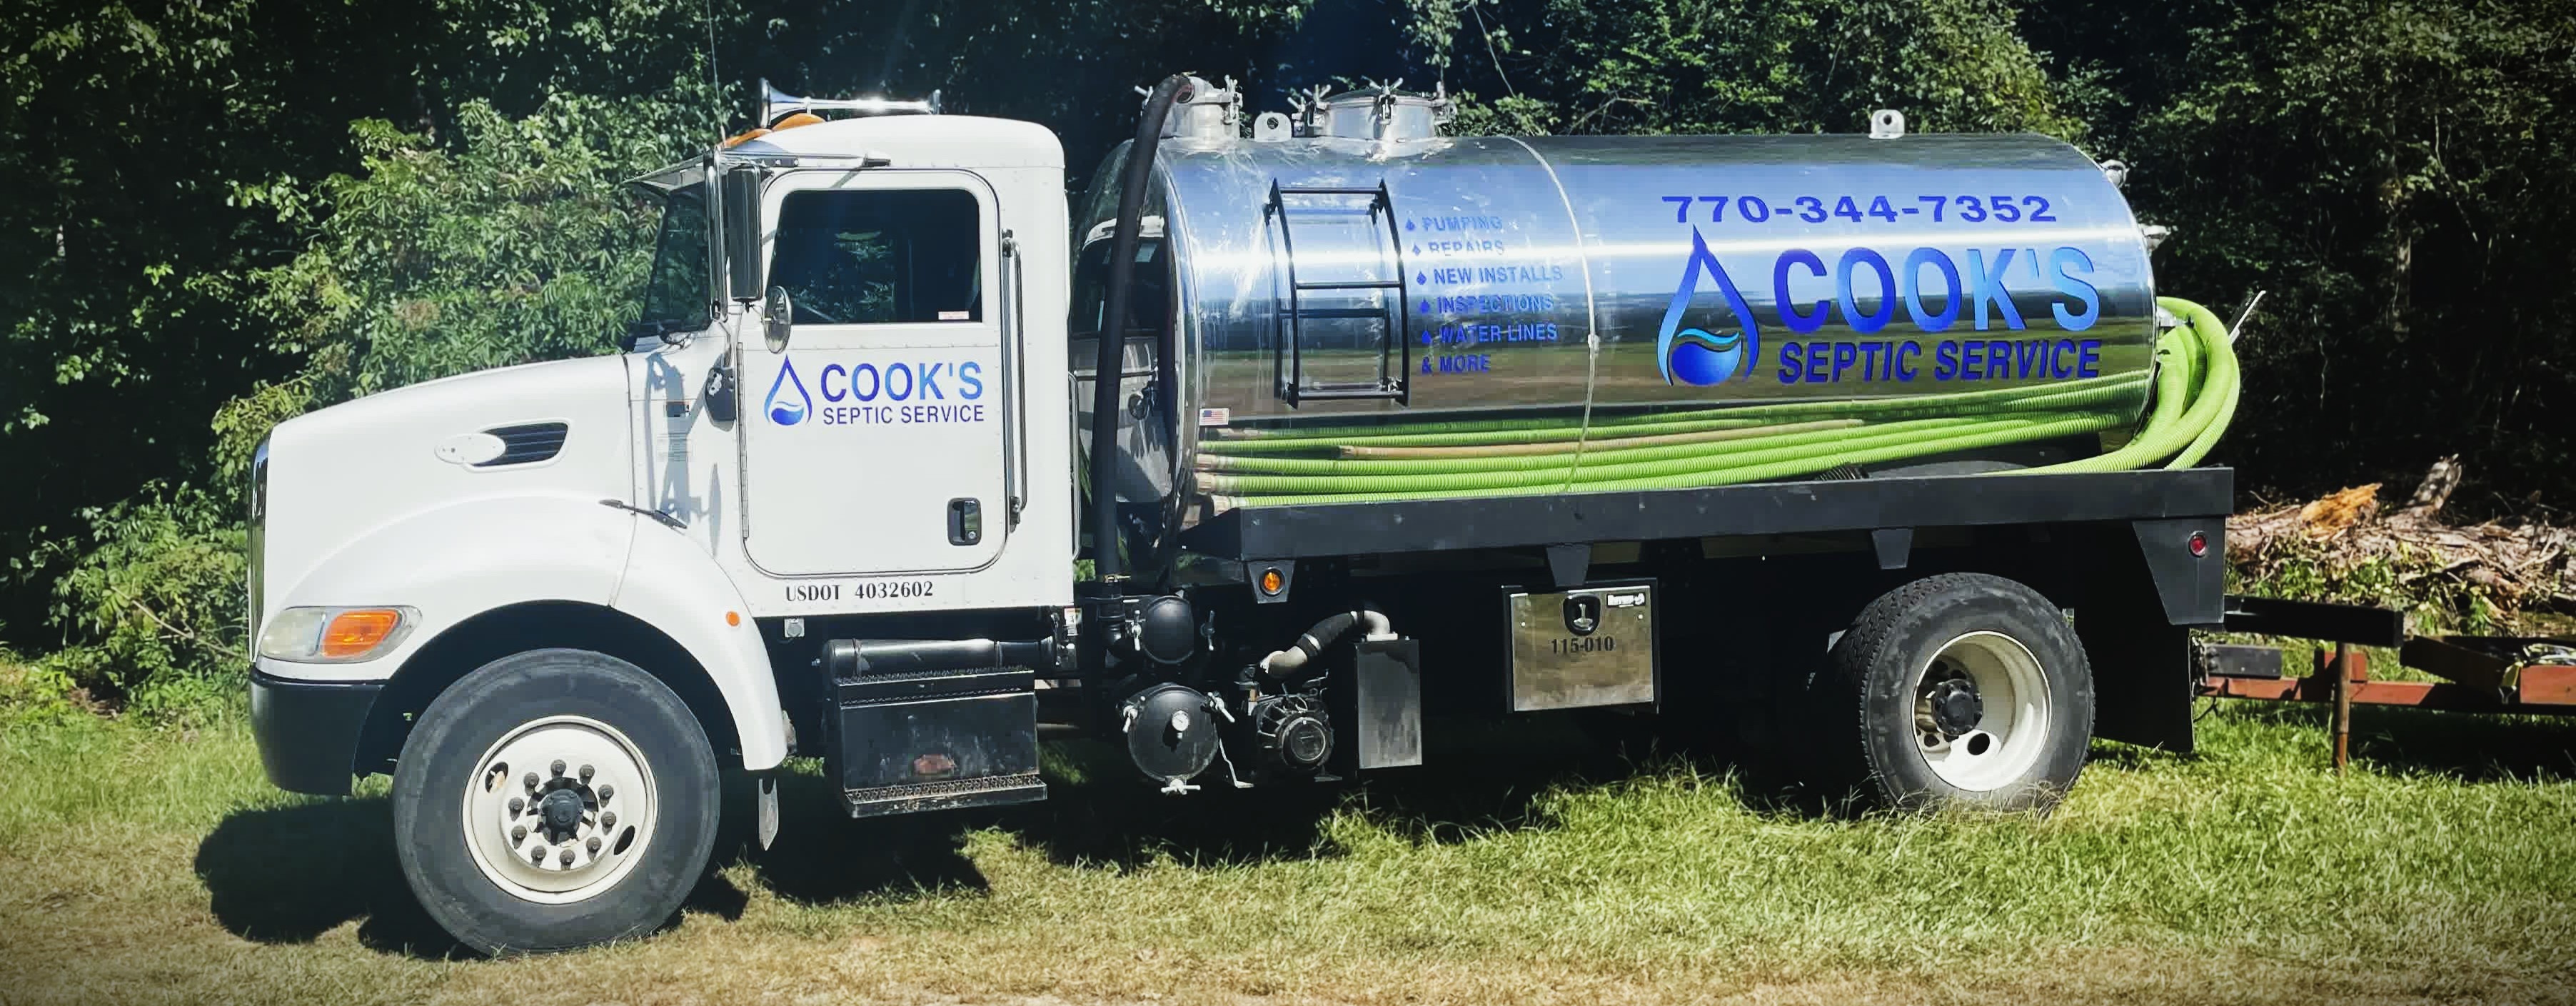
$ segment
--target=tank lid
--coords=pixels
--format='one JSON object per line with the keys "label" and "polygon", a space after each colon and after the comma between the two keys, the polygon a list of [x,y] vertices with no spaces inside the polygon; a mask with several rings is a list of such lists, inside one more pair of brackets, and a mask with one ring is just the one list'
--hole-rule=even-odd
{"label": "tank lid", "polygon": [[1234,139],[1240,136],[1241,102],[1240,88],[1230,75],[1221,87],[1195,76],[1190,76],[1189,96],[1174,104],[1167,117],[1162,135],[1166,137],[1216,141]]}
{"label": "tank lid", "polygon": [[1429,93],[1403,91],[1401,80],[1330,93],[1319,87],[1310,96],[1293,97],[1299,135],[1382,141],[1428,140],[1439,137],[1439,127],[1454,120],[1456,108],[1441,84]]}

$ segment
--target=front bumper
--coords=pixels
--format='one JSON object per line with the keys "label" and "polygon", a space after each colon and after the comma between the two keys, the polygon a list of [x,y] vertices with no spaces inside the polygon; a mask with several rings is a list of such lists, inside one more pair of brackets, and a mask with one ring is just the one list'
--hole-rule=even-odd
{"label": "front bumper", "polygon": [[359,737],[373,703],[385,685],[382,681],[348,682],[303,681],[276,677],[254,669],[250,687],[251,724],[266,775],[273,784],[288,791],[321,795],[345,795],[350,792]]}

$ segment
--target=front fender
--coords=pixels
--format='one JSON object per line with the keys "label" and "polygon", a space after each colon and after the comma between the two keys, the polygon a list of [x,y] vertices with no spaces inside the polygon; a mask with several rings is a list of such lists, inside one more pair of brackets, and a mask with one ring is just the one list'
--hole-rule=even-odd
{"label": "front fender", "polygon": [[632,549],[612,607],[662,630],[705,667],[732,714],[747,771],[775,768],[787,755],[785,720],[766,646],[738,589],[708,554],[681,533],[638,517]]}
{"label": "front fender", "polygon": [[262,620],[286,607],[309,605],[404,605],[418,610],[421,620],[393,650],[372,661],[338,664],[258,661],[261,669],[275,676],[306,680],[364,681],[385,679],[443,632],[489,610],[528,602],[571,601],[608,607],[624,572],[639,518],[588,499],[560,496],[481,497],[408,515],[371,530],[332,553],[266,605]]}
{"label": "front fender", "polygon": [[738,592],[713,559],[680,536],[632,512],[602,505],[598,500],[565,496],[479,498],[407,516],[378,528],[332,554],[269,606],[271,610],[294,605],[406,605],[420,612],[420,622],[395,649],[372,661],[346,664],[294,663],[260,659],[258,669],[275,677],[312,681],[384,681],[445,632],[479,615],[513,606],[550,602],[578,602],[622,611],[667,635],[705,669],[737,731],[747,770],[778,766],[787,752],[782,710],[764,646]]}

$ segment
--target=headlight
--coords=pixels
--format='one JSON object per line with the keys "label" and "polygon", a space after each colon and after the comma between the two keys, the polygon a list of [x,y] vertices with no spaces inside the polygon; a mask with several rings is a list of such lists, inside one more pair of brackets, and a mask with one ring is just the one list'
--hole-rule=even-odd
{"label": "headlight", "polygon": [[407,607],[333,607],[307,606],[285,608],[267,621],[258,638],[258,655],[273,659],[296,662],[343,663],[373,659],[398,644],[418,620],[418,611]]}

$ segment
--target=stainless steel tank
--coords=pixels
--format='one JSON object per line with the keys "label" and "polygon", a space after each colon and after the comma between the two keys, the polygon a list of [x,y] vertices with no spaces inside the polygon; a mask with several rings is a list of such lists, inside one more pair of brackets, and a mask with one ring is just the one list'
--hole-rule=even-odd
{"label": "stainless steel tank", "polygon": [[[1207,99],[1177,112],[1155,168],[1127,346],[1121,498],[1183,506],[1174,489],[1204,431],[1354,418],[1550,412],[1589,416],[1709,404],[1871,398],[2030,385],[2147,371],[2156,334],[2148,247],[2128,206],[2100,166],[2063,142],[2035,135],[1447,137],[1428,135],[1440,98],[1363,93],[1325,98],[1304,108],[1302,129],[1263,116],[1248,139]],[[1075,216],[1075,401],[1086,405],[1121,149],[1111,155]],[[2145,385],[2118,408],[2142,410]]]}

